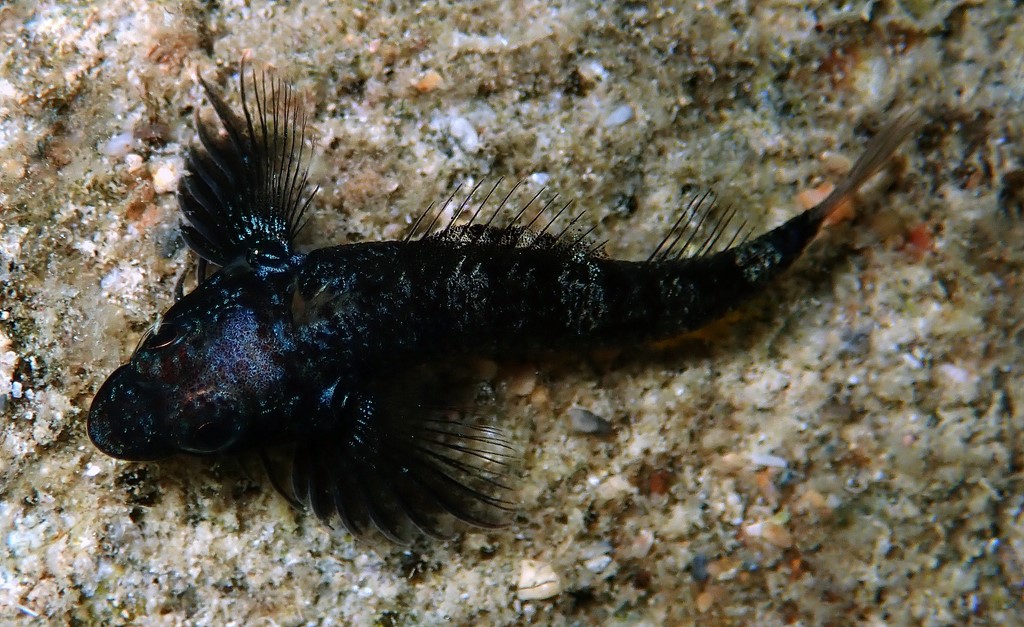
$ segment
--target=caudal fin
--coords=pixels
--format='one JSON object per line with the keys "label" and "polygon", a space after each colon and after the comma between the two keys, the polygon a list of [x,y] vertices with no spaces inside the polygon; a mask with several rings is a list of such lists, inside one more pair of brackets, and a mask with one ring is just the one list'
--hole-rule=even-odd
{"label": "caudal fin", "polygon": [[824,222],[870,178],[879,171],[899,145],[918,127],[919,116],[916,110],[907,110],[898,115],[871,139],[860,158],[856,161],[844,180],[820,203],[810,210],[813,220]]}

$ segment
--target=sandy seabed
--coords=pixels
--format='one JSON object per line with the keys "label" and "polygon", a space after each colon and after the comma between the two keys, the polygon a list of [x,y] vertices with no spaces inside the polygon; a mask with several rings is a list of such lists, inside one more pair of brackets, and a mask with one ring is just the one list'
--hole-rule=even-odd
{"label": "sandy seabed", "polygon": [[[0,6],[0,599],[0,622],[93,624],[762,624],[1008,624],[1024,622],[1024,495],[1021,490],[1024,219],[1024,14],[1018,3],[895,0],[844,4],[787,2],[611,3],[566,2],[386,3],[126,2],[12,2]],[[641,259],[655,246],[694,189],[713,188],[751,223],[774,227],[841,175],[895,108],[918,108],[926,121],[881,177],[863,192],[853,219],[835,227],[768,293],[713,329],[667,350],[499,365],[492,376],[496,419],[525,450],[518,512],[509,528],[405,547],[359,542],[288,506],[260,476],[231,459],[132,464],[105,457],[90,444],[83,425],[92,394],[172,299],[173,285],[188,263],[173,193],[203,100],[195,74],[232,90],[240,57],[292,81],[309,105],[318,154],[311,175],[321,186],[306,239],[309,246],[399,237],[428,203],[446,197],[456,185],[504,176],[571,197],[611,256]],[[580,432],[572,407],[609,420],[614,432],[603,439]]]}

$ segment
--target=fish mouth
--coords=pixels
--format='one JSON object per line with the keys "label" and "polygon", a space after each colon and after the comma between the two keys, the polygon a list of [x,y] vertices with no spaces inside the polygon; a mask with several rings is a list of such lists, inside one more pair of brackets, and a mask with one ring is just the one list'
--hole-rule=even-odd
{"label": "fish mouth", "polygon": [[166,402],[159,385],[143,380],[129,365],[123,365],[113,372],[97,392],[89,410],[87,428],[90,439],[99,450],[108,455],[119,459],[133,461],[152,461],[167,457],[175,452],[172,440],[166,429]]}

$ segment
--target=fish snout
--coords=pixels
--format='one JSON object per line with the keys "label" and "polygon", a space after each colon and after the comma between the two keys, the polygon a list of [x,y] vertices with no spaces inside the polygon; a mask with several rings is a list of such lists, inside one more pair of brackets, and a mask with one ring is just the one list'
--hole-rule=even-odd
{"label": "fish snout", "polygon": [[116,458],[133,461],[151,461],[170,456],[175,450],[172,440],[166,429],[166,402],[158,385],[145,380],[128,365],[123,365],[112,373],[98,391],[90,407],[88,418],[88,433],[93,444],[106,454]]}

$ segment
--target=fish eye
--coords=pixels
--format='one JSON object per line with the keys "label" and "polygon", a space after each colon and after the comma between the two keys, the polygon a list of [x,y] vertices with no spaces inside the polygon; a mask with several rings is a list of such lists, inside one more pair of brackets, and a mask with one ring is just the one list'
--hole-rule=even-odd
{"label": "fish eye", "polygon": [[164,348],[176,344],[184,337],[183,330],[180,325],[170,322],[164,321],[146,337],[143,346],[148,349],[154,350]]}
{"label": "fish eye", "polygon": [[233,444],[238,434],[238,429],[231,421],[221,420],[207,420],[194,429],[184,433],[180,443],[181,448],[191,453],[211,453],[221,451]]}

